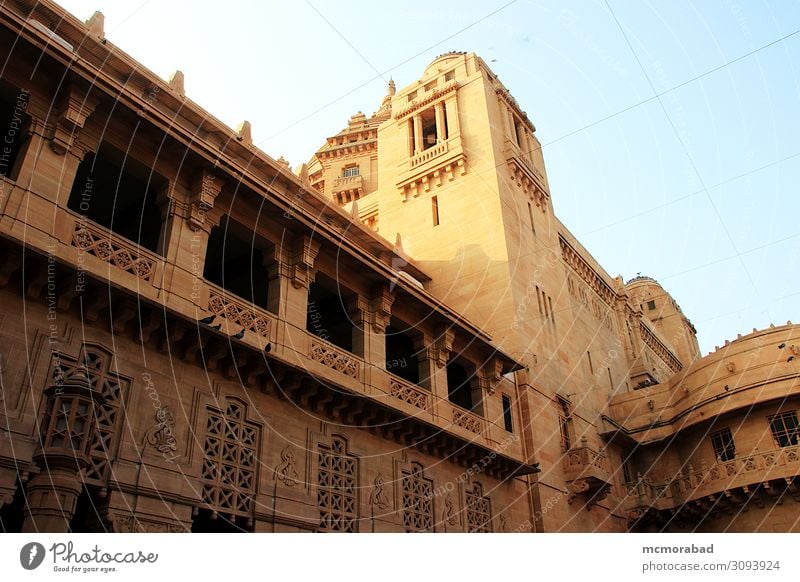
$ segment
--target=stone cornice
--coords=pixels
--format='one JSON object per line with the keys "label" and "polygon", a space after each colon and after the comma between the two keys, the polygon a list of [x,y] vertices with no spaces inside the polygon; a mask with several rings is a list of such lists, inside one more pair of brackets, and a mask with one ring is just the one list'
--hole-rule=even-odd
{"label": "stone cornice", "polygon": [[433,90],[422,97],[414,100],[406,107],[398,110],[398,112],[392,117],[396,120],[399,120],[408,115],[435,101],[441,97],[457,89],[459,84],[454,80],[445,84],[441,87]]}

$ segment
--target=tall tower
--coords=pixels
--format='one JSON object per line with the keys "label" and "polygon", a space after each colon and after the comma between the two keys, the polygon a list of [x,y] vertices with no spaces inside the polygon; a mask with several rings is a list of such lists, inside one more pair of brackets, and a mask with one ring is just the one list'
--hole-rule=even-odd
{"label": "tall tower", "polygon": [[[523,436],[541,464],[543,472],[532,479],[531,509],[540,519],[535,528],[547,531],[559,529],[620,531],[625,520],[611,510],[622,487],[621,468],[627,453],[621,445],[603,441],[608,400],[616,393],[635,389],[643,377],[648,385],[665,380],[682,365],[663,333],[630,301],[622,278],[612,278],[554,215],[543,158],[533,123],[483,60],[471,53],[448,53],[436,58],[416,81],[392,94],[387,115],[377,126],[377,190],[358,197],[359,216],[365,207],[374,213],[382,236],[393,242],[398,234],[404,249],[431,279],[425,288],[488,333],[496,344],[528,367],[516,375],[516,402],[522,415]],[[604,511],[583,511],[586,504],[599,504],[617,483]],[[602,458],[602,468],[580,460]],[[331,140],[316,156],[325,158]]]}

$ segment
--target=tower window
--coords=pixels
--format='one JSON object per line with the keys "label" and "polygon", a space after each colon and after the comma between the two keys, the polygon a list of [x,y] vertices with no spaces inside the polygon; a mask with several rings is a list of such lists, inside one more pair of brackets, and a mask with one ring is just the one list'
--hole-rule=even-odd
{"label": "tower window", "polygon": [[798,423],[796,411],[792,411],[775,415],[768,417],[773,438],[778,447],[783,447],[798,445]]}
{"label": "tower window", "polygon": [[654,300],[651,300],[647,302],[648,311],[649,310],[655,310],[656,308],[656,304]]}
{"label": "tower window", "polygon": [[358,165],[349,166],[344,168],[342,172],[342,177],[352,177],[360,175],[360,169]]}
{"label": "tower window", "polygon": [[439,217],[438,196],[433,196],[431,200],[432,202],[432,208],[433,226],[437,226],[440,224]]}
{"label": "tower window", "polygon": [[436,145],[438,139],[436,119],[434,108],[431,108],[421,113],[420,115],[422,127],[422,149],[424,150]]}
{"label": "tower window", "polygon": [[735,446],[732,434],[729,428],[725,428],[712,434],[711,439],[714,452],[715,458],[721,461],[729,461],[735,459]]}

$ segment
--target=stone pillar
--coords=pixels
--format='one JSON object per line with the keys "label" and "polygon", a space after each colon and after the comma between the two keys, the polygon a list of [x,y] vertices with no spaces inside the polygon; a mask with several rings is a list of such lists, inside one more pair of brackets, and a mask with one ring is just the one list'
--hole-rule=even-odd
{"label": "stone pillar", "polygon": [[414,129],[414,155],[424,150],[422,140],[423,139],[422,132],[422,123],[420,115],[414,115],[413,119]]}
{"label": "stone pillar", "polygon": [[374,290],[370,298],[357,297],[348,304],[348,310],[354,326],[353,333],[353,353],[363,357],[368,364],[379,367],[384,368],[386,359],[386,342],[385,331],[389,324],[394,295],[387,286],[380,286]]}
{"label": "stone pillar", "polygon": [[159,194],[159,198],[165,223],[165,234],[161,249],[166,260],[165,287],[171,290],[171,296],[181,293],[181,298],[190,302],[201,310],[206,310],[203,275],[208,241],[211,229],[219,223],[220,213],[214,210],[215,201],[221,192],[224,182],[205,168],[196,176],[188,190],[175,181],[171,181]]}
{"label": "stone pillar", "polygon": [[444,104],[446,111],[449,132],[447,137],[451,138],[460,133],[460,129],[456,98],[450,98],[445,101]]}
{"label": "stone pillar", "polygon": [[[447,371],[446,366],[449,359],[455,332],[450,328],[441,329],[439,336],[433,341],[428,350],[428,359],[433,361],[431,383],[431,390],[434,395],[434,401],[436,404],[449,402],[448,393]],[[435,409],[435,413],[442,415],[442,412]]]}
{"label": "stone pillar", "polygon": [[435,117],[437,132],[437,143],[441,143],[445,141],[444,105],[443,101],[435,104]]}
{"label": "stone pillar", "polygon": [[315,277],[316,271],[314,264],[320,249],[320,244],[307,235],[303,235],[285,246],[276,245],[273,257],[275,262],[271,266],[269,270],[269,298],[268,309],[290,325],[305,330],[308,310],[308,290]]}

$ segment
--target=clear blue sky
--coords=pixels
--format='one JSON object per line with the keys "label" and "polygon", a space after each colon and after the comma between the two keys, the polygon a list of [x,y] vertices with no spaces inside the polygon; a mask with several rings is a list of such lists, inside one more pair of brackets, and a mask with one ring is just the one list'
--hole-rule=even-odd
{"label": "clear blue sky", "polygon": [[[459,1],[393,3],[317,0],[290,2],[128,2],[64,0],[60,3],[84,20],[99,8],[106,16],[106,37],[165,79],[177,68],[186,73],[186,94],[230,126],[250,119],[256,144],[275,158],[283,154],[293,165],[303,162],[358,109],[369,115],[377,108],[390,75],[400,88],[416,79],[436,55],[451,50],[474,51],[485,59],[530,115],[543,145],[556,213],[612,275],[634,276],[639,272],[655,277],[671,292],[698,329],[703,353],[740,333],[800,318],[800,33],[744,56],[800,29],[800,2],[619,0],[597,2]],[[712,70],[700,79],[662,93]]]}

